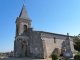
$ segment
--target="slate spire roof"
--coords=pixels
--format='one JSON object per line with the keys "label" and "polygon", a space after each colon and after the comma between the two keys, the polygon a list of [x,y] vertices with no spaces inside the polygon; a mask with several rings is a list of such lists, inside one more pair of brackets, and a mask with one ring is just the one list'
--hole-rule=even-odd
{"label": "slate spire roof", "polygon": [[19,17],[25,19],[29,19],[28,15],[25,4],[24,3],[21,11]]}

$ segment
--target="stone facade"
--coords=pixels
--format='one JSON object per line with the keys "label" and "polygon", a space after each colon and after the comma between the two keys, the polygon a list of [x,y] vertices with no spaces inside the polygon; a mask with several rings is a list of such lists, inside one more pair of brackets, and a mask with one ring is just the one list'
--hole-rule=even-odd
{"label": "stone facade", "polygon": [[[34,30],[31,26],[31,21],[32,21],[28,16],[25,5],[23,5],[21,12],[19,16],[16,20],[16,34],[14,44],[14,55],[15,57],[19,56],[26,57],[24,56],[29,57],[27,56],[31,57],[42,58],[46,58],[51,57],[51,56],[53,53],[64,54],[64,51],[61,49],[66,48],[65,43],[66,41],[65,40],[67,37],[67,35],[58,34],[46,32],[40,31],[34,31]],[[70,37],[69,43],[70,42],[69,48],[70,46],[72,53],[74,51],[73,42],[73,37],[72,36],[68,36]]]}
{"label": "stone facade", "polygon": [[[68,37],[66,35],[62,36],[64,35],[59,35],[52,33],[54,34],[50,33],[43,32],[42,34],[41,32],[41,39],[45,41],[46,44],[44,45],[46,45],[47,57],[50,57],[53,52],[54,54],[54,51],[57,47],[59,50],[60,54],[64,54],[62,52],[62,48],[63,48],[67,47],[65,45],[65,39]],[[72,38],[68,41],[70,41],[70,45],[69,45],[71,49],[72,52],[74,52],[73,39],[73,37],[70,37]]]}

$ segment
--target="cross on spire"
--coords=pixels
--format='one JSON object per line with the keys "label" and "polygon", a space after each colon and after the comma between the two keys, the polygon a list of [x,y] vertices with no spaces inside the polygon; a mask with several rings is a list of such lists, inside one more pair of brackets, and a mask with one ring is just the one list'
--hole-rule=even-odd
{"label": "cross on spire", "polygon": [[67,33],[67,36],[69,36],[69,33]]}
{"label": "cross on spire", "polygon": [[24,6],[25,4],[25,0],[24,1]]}
{"label": "cross on spire", "polygon": [[26,9],[25,0],[23,0],[24,2],[22,9],[19,16],[20,18],[29,19],[28,14]]}
{"label": "cross on spire", "polygon": [[67,33],[67,39],[69,39],[69,33]]}

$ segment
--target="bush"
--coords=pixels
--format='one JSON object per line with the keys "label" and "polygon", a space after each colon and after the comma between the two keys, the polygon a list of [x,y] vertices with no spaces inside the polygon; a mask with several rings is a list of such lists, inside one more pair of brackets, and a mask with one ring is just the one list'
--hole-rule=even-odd
{"label": "bush", "polygon": [[74,56],[74,60],[80,60],[80,55],[78,54]]}
{"label": "bush", "polygon": [[58,56],[59,58],[58,54],[53,54],[52,56],[52,60],[58,60]]}

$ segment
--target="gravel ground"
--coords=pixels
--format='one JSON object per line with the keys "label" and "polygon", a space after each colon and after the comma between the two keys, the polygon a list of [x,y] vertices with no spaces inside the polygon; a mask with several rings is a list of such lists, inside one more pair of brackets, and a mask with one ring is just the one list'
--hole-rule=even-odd
{"label": "gravel ground", "polygon": [[52,60],[50,58],[46,59],[40,59],[28,58],[0,58],[0,60]]}

